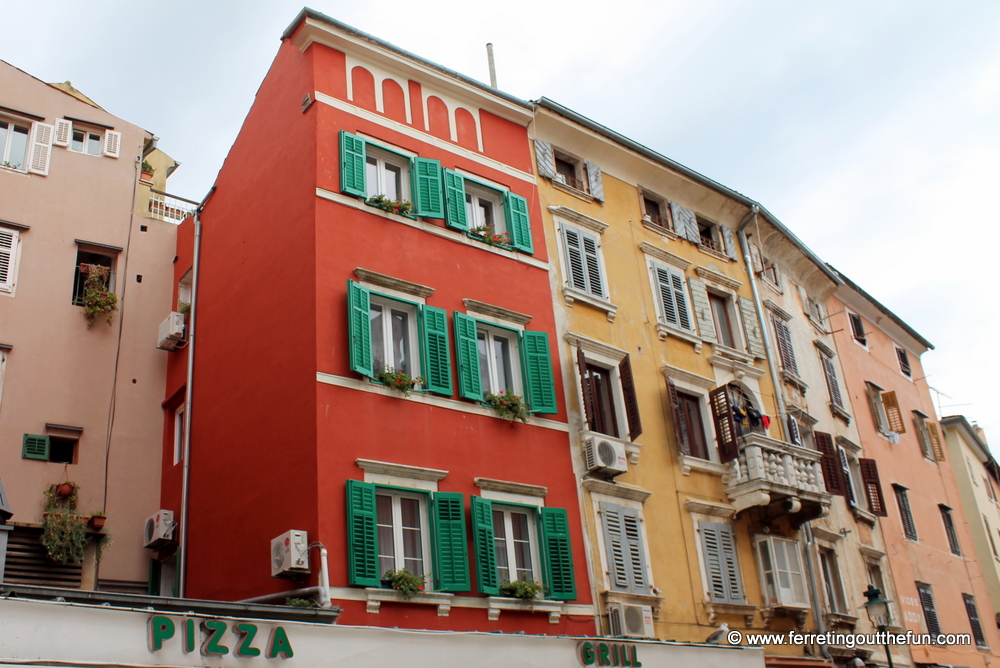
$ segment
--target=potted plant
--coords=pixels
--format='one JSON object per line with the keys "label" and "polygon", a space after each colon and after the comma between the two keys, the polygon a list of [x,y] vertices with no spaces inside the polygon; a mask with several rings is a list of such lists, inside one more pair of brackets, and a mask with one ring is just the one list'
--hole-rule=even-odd
{"label": "potted plant", "polygon": [[68,564],[76,564],[82,561],[84,549],[89,539],[87,528],[88,517],[75,514],[79,486],[71,481],[49,485],[45,493],[46,502],[42,522],[42,532],[41,541],[51,559],[59,563]]}
{"label": "potted plant", "polygon": [[412,211],[412,203],[405,200],[393,200],[381,194],[366,199],[366,204],[379,208],[388,212],[404,215],[410,215]]}
{"label": "potted plant", "polygon": [[538,582],[523,581],[519,580],[515,581],[503,580],[499,586],[499,592],[501,596],[521,599],[527,601],[535,600],[541,593],[543,589],[542,585]]}
{"label": "potted plant", "polygon": [[415,574],[404,567],[400,569],[390,569],[383,575],[382,582],[393,589],[401,592],[405,600],[410,600],[420,591],[424,591],[424,576]]}
{"label": "potted plant", "polygon": [[103,529],[107,519],[103,510],[93,510],[89,512],[89,525],[93,530],[99,531]]}
{"label": "potted plant", "polygon": [[147,181],[151,181],[155,170],[147,160],[143,160],[141,167],[141,179]]}
{"label": "potted plant", "polygon": [[88,328],[92,327],[97,317],[104,317],[110,326],[114,320],[113,312],[118,310],[117,301],[117,295],[109,290],[110,269],[101,265],[87,264],[80,264],[80,271],[87,275],[84,285],[83,305],[85,309],[84,315],[88,322]]}
{"label": "potted plant", "polygon": [[511,244],[510,236],[508,232],[504,232],[496,235],[488,226],[480,226],[471,229],[469,233],[491,245],[506,248],[510,248]]}
{"label": "potted plant", "polygon": [[375,380],[379,381],[400,392],[405,396],[409,396],[411,392],[417,384],[421,384],[425,381],[419,376],[414,378],[403,372],[397,372],[392,367],[386,366],[383,370],[376,375]]}
{"label": "potted plant", "polygon": [[285,599],[285,605],[290,607],[305,608],[314,608],[319,607],[313,599],[303,598],[297,598],[291,597]]}
{"label": "potted plant", "polygon": [[497,394],[487,393],[485,399],[484,403],[494,409],[499,417],[510,421],[519,420],[526,424],[528,415],[526,405],[522,397],[513,393],[509,387],[508,389]]}

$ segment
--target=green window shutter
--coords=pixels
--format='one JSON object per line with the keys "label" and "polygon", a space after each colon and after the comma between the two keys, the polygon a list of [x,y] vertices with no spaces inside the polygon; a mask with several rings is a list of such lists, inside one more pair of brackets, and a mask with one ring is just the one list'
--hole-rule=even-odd
{"label": "green window shutter", "polygon": [[469,230],[466,207],[465,179],[454,171],[443,169],[444,177],[445,209],[445,218],[447,226],[464,231]]}
{"label": "green window shutter", "polygon": [[160,580],[161,564],[156,558],[150,558],[149,563],[149,567],[147,589],[147,594],[150,596],[160,596]]}
{"label": "green window shutter", "polygon": [[452,384],[449,353],[449,339],[447,325],[447,312],[439,308],[424,305],[421,310],[422,321],[421,340],[424,371],[423,375],[427,389],[431,392],[447,396],[452,396]]}
{"label": "green window shutter", "polygon": [[479,363],[476,324],[476,320],[468,315],[456,312],[453,317],[456,342],[456,354],[459,397],[479,401],[483,400],[483,395]]}
{"label": "green window shutter", "polygon": [[442,184],[442,171],[440,161],[431,159],[417,157],[411,159],[411,174],[414,209],[415,215],[433,218],[443,218],[445,214],[444,209],[444,194]]}
{"label": "green window shutter", "polygon": [[378,587],[380,583],[380,575],[378,571],[378,550],[375,484],[348,479],[346,487],[347,501],[348,549],[349,581],[351,585],[358,585]]}
{"label": "green window shutter", "polygon": [[463,494],[440,492],[433,495],[432,503],[432,518],[434,531],[433,552],[436,587],[439,591],[460,592],[470,592],[470,576],[468,562],[468,545],[466,529]]}
{"label": "green window shutter", "polygon": [[353,281],[348,281],[348,319],[350,370],[371,378],[374,374],[372,352],[372,342],[370,312],[370,290]]}
{"label": "green window shutter", "polygon": [[505,190],[504,195],[504,208],[507,230],[511,239],[511,247],[526,253],[533,253],[533,245],[530,226],[527,199]]}
{"label": "green window shutter", "polygon": [[49,459],[50,447],[50,440],[48,435],[42,435],[24,434],[22,445],[22,458],[37,459],[46,461]]}
{"label": "green window shutter", "polygon": [[542,548],[547,598],[554,600],[574,600],[576,596],[575,582],[567,510],[559,508],[541,508]]}
{"label": "green window shutter", "polygon": [[365,180],[366,166],[366,154],[365,141],[361,138],[341,130],[340,135],[341,161],[340,175],[341,191],[347,194],[365,197],[367,193]]}
{"label": "green window shutter", "polygon": [[477,496],[471,496],[471,502],[472,524],[473,528],[478,590],[481,594],[499,595],[499,585],[496,558],[495,538],[492,515],[492,502]]}
{"label": "green window shutter", "polygon": [[523,331],[524,374],[530,408],[533,413],[552,414],[558,412],[548,337],[546,332]]}

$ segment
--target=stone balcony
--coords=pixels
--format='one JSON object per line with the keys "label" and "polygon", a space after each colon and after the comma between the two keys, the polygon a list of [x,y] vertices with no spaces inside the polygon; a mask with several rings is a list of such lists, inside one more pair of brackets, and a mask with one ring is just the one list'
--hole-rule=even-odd
{"label": "stone balcony", "polygon": [[758,433],[750,433],[739,438],[740,456],[729,464],[730,470],[726,485],[726,493],[738,513],[755,506],[767,507],[771,519],[783,515],[791,516],[793,523],[797,524],[824,515],[831,502],[831,495],[826,492],[820,462],[821,452],[783,442]]}

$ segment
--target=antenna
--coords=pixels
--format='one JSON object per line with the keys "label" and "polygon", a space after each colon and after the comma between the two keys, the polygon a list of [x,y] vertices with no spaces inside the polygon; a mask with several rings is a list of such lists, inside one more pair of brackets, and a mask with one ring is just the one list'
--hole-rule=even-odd
{"label": "antenna", "polygon": [[491,87],[497,88],[497,84],[496,73],[493,49],[493,44],[488,42],[486,46],[487,52]]}

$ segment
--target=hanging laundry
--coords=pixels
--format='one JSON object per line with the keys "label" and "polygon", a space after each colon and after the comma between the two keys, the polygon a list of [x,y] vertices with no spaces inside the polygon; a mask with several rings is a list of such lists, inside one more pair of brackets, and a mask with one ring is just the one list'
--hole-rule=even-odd
{"label": "hanging laundry", "polygon": [[739,425],[747,425],[747,416],[744,410],[740,407],[734,405],[732,409],[735,422]]}
{"label": "hanging laundry", "polygon": [[746,411],[751,427],[756,428],[760,426],[762,414],[753,407],[747,407]]}
{"label": "hanging laundry", "polygon": [[900,441],[900,434],[894,431],[890,431],[887,435],[888,440],[892,444],[898,444]]}
{"label": "hanging laundry", "polygon": [[770,427],[771,418],[767,415],[762,413],[761,417],[761,421],[765,429],[769,429]]}

